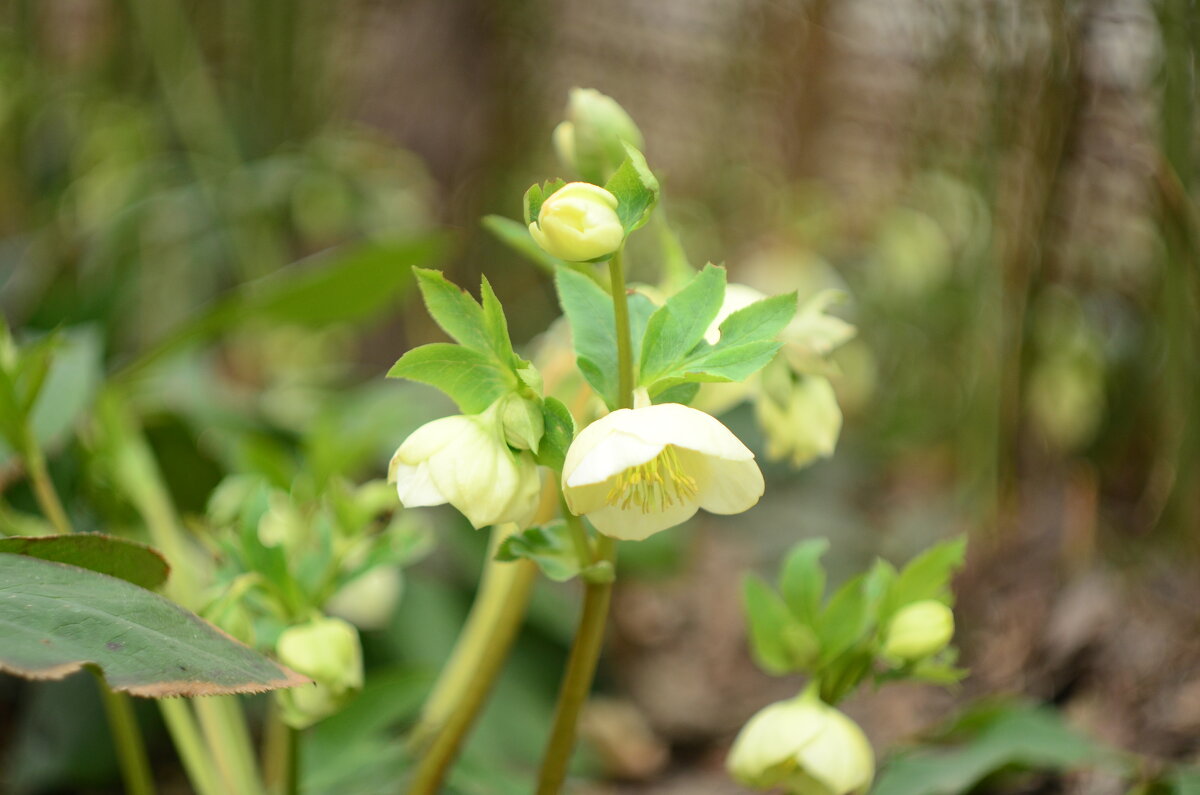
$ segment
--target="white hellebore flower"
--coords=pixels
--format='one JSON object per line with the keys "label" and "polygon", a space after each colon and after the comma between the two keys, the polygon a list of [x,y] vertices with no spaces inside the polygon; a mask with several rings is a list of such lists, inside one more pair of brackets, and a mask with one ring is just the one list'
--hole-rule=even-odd
{"label": "white hellebore flower", "polygon": [[708,414],[682,405],[669,403],[614,411],[583,429],[567,451],[563,471],[563,492],[571,512],[587,517],[602,534],[625,540],[639,540],[690,519],[700,507],[714,514],[739,514],[756,504],[764,490],[764,480],[751,451],[726,427]]}
{"label": "white hellebore flower", "polygon": [[389,481],[395,482],[400,500],[407,508],[450,504],[464,514],[476,529],[510,521],[526,528],[536,509],[540,488],[540,479],[535,461],[528,451],[514,452],[505,442],[497,411],[498,403],[482,414],[450,416],[427,423],[409,436],[396,452],[389,465]]}
{"label": "white hellebore flower", "polygon": [[551,255],[570,262],[585,262],[608,256],[617,250],[624,240],[624,229],[616,212],[618,200],[612,193],[599,186],[582,182],[573,182],[565,185],[545,199],[535,220],[529,224],[530,234],[542,249]]}
{"label": "white hellebore flower", "polygon": [[770,705],[753,716],[740,732],[729,753],[726,764],[731,775],[742,784],[759,789],[780,788],[790,795],[847,795],[866,792],[874,776],[874,757],[872,748],[858,725],[838,710],[825,704],[813,695],[803,695],[794,699]]}

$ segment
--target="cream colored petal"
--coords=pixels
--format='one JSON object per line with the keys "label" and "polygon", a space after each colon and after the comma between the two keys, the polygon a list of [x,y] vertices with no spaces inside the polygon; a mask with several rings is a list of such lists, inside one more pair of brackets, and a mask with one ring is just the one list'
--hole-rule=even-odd
{"label": "cream colored petal", "polygon": [[574,487],[564,486],[563,493],[569,508],[575,515],[584,515],[600,509],[607,503],[607,497],[616,479],[611,477],[608,481],[591,484],[586,484]]}
{"label": "cream colored petal", "polygon": [[569,447],[564,462],[563,473],[564,483],[569,482],[571,475],[581,462],[608,434],[621,420],[624,415],[630,413],[630,409],[618,409],[593,422],[582,429]]}
{"label": "cream colored petal", "polygon": [[403,463],[412,464],[429,459],[449,446],[460,444],[464,436],[470,437],[477,436],[481,433],[477,424],[472,418],[461,415],[454,415],[429,422],[415,430],[401,445],[394,458]]}
{"label": "cream colored petal", "polygon": [[825,729],[800,748],[796,756],[798,762],[809,775],[823,783],[834,795],[846,795],[865,791],[874,776],[874,756],[872,748],[858,725],[836,709],[828,708]]}
{"label": "cream colored petal", "polygon": [[[621,431],[613,431],[600,440],[580,462],[573,468],[565,479],[566,485],[570,487],[604,482],[628,468],[642,464],[654,458],[663,450],[664,444],[649,443],[638,437]],[[568,470],[564,466],[564,473]]]}
{"label": "cream colored petal", "polygon": [[606,505],[587,514],[587,519],[603,534],[613,538],[636,541],[644,539],[656,533],[687,521],[696,513],[698,506],[694,501],[668,506],[665,510],[646,513],[633,504],[627,509]]}
{"label": "cream colored petal", "polygon": [[407,508],[432,506],[444,504],[448,501],[431,479],[427,462],[422,462],[415,466],[402,463],[394,459],[394,464],[390,469],[389,475],[397,486],[397,492],[402,505]]}
{"label": "cream colored petal", "polygon": [[711,457],[703,457],[691,451],[680,451],[680,461],[685,471],[697,478],[699,506],[707,511],[716,514],[738,514],[756,505],[766,489],[760,468],[753,459],[734,461]]}
{"label": "cream colored petal", "polygon": [[767,787],[776,785],[791,772],[789,761],[795,759],[798,751],[818,734],[826,723],[824,712],[802,704],[797,699],[769,705],[754,715],[746,724],[736,738],[727,759],[727,768],[737,780],[750,786]]}
{"label": "cream colored petal", "polygon": [[720,458],[735,460],[751,460],[755,456],[728,428],[711,416],[701,411],[680,404],[666,403],[630,411],[619,419],[616,425],[621,431],[636,436],[646,443],[663,446],[670,444]]}

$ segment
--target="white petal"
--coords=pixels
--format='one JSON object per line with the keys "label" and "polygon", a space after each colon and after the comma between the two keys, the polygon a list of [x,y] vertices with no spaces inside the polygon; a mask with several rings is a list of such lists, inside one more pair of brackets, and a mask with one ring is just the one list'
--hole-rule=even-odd
{"label": "white petal", "polygon": [[706,511],[716,514],[736,514],[747,510],[755,505],[764,493],[765,485],[761,471],[754,460],[733,461],[712,457],[703,457],[691,451],[680,451],[680,462],[685,471],[697,479],[699,505]]}
{"label": "white petal", "polygon": [[622,432],[636,436],[645,443],[663,446],[670,444],[720,458],[732,460],[751,460],[755,455],[726,427],[713,417],[703,412],[680,404],[669,403],[656,405],[628,412],[618,420],[617,427]]}
{"label": "white petal", "polygon": [[396,460],[390,470],[390,477],[396,482],[398,495],[403,506],[408,508],[441,505],[448,501],[430,478],[429,469],[424,461],[414,467]]}
{"label": "white petal", "polygon": [[623,540],[642,540],[656,533],[687,521],[696,513],[698,506],[694,500],[669,506],[665,510],[645,513],[635,504],[626,509],[607,505],[587,514],[588,520],[604,535]]}
{"label": "white petal", "polygon": [[822,783],[833,793],[848,793],[864,791],[872,780],[874,771],[874,753],[861,729],[851,720],[836,709],[827,708],[825,728],[796,752],[796,759],[808,774]]}
{"label": "white petal", "polygon": [[407,464],[414,464],[429,459],[444,449],[460,442],[464,435],[477,435],[480,431],[474,419],[460,415],[454,415],[429,422],[417,429],[404,441],[396,452],[394,459]]}
{"label": "white petal", "polygon": [[572,442],[565,457],[563,471],[564,483],[569,483],[571,476],[580,463],[613,429],[623,415],[630,413],[630,409],[620,409],[610,413],[586,426]]}
{"label": "white petal", "polygon": [[601,483],[627,469],[650,461],[663,451],[664,444],[649,443],[636,436],[618,431],[613,431],[600,440],[574,468],[569,470],[564,465],[564,472],[569,472],[565,480],[566,486],[573,487],[588,484]]}

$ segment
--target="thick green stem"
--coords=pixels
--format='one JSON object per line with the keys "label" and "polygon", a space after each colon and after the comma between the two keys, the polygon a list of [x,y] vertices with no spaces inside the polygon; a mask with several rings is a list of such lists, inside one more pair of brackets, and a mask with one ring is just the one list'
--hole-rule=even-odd
{"label": "thick green stem", "polygon": [[97,672],[96,679],[107,715],[126,791],[130,795],[153,795],[155,790],[142,735],[129,698],[110,689]]}
{"label": "thick green stem", "polygon": [[[612,583],[586,583],[580,624],[569,657],[558,699],[553,726],[540,771],[537,791],[538,795],[557,795],[565,781],[574,746],[578,719],[591,687],[602,646],[612,591]],[[612,540],[604,536],[599,536],[597,561],[613,561],[614,544]]]}
{"label": "thick green stem", "polygon": [[632,348],[628,304],[623,267],[623,250],[618,249],[609,263],[610,278],[615,320],[618,361],[618,404],[620,408],[632,408],[634,383]]}
{"label": "thick green stem", "polygon": [[267,791],[272,795],[296,795],[299,789],[299,731],[284,723],[277,702],[273,700],[268,710],[264,735],[264,746],[262,763]]}
{"label": "thick green stem", "polygon": [[[574,746],[579,715],[590,691],[602,646],[612,592],[612,582],[586,582],[581,619],[569,657],[558,699],[553,725],[539,776],[537,795],[554,795],[560,791],[566,776]],[[609,264],[617,343],[618,365],[618,404],[620,408],[632,408],[635,379],[627,298],[623,266],[623,251],[618,249]],[[595,562],[614,562],[615,548],[613,539],[600,535],[596,547]]]}

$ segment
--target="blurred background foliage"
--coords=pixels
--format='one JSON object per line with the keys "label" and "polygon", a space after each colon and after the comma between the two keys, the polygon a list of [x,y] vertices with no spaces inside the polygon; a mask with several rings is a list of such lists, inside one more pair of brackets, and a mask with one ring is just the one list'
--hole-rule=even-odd
{"label": "blurred background foliage", "polygon": [[[1168,766],[1200,755],[1200,577],[1200,430],[1200,246],[1194,205],[1198,10],[1191,0],[696,0],[685,2],[353,0],[12,0],[0,9],[0,312],[21,341],[60,331],[58,360],[35,424],[76,527],[144,533],[136,488],[109,481],[102,402],[144,432],[174,504],[199,538],[213,538],[210,495],[227,476],[251,477],[302,502],[383,474],[388,455],[411,428],[450,409],[426,390],[381,380],[401,351],[439,336],[407,290],[411,264],[440,267],[464,285],[486,272],[509,311],[514,340],[527,342],[557,314],[546,280],[478,226],[483,213],[517,216],[524,187],[556,172],[548,137],[574,84],[615,96],[639,123],[690,261],[726,262],[732,280],[772,291],[845,288],[859,337],[838,352],[835,385],[847,417],[837,455],[800,473],[771,464],[764,504],[743,518],[704,518],[625,553],[612,635],[582,769],[626,780],[629,792],[730,792],[719,763],[734,730],[759,706],[796,688],[755,674],[746,652],[736,592],[742,569],[768,566],[799,537],[829,536],[831,566],[846,575],[878,553],[902,561],[935,540],[968,530],[971,559],[958,585],[960,644],[973,675],[954,698],[908,685],[848,705],[880,749],[921,735],[978,695],[1022,695],[1057,707],[1055,718],[1020,705],[965,715],[930,737],[993,743],[971,757],[908,756],[886,792],[934,792],[920,765],[960,771],[943,792],[1121,792],[1132,774],[1145,792],[1198,791]],[[475,584],[485,541],[448,512],[430,511],[437,551],[403,575],[396,613],[365,634],[367,693],[311,732],[304,756],[313,792],[382,790],[404,765],[395,740],[453,641]],[[542,585],[522,640],[454,783],[462,792],[520,792],[543,739],[574,613],[572,590]],[[14,792],[102,791],[116,780],[92,691],[78,682],[26,686],[0,679],[0,784]],[[1114,772],[1071,735],[1059,756],[993,750],[1047,720],[1139,760]],[[43,529],[18,463],[0,449],[1,531]],[[634,279],[657,282],[659,268],[651,246],[631,253]],[[748,408],[727,419],[757,451],[764,445]]]}

